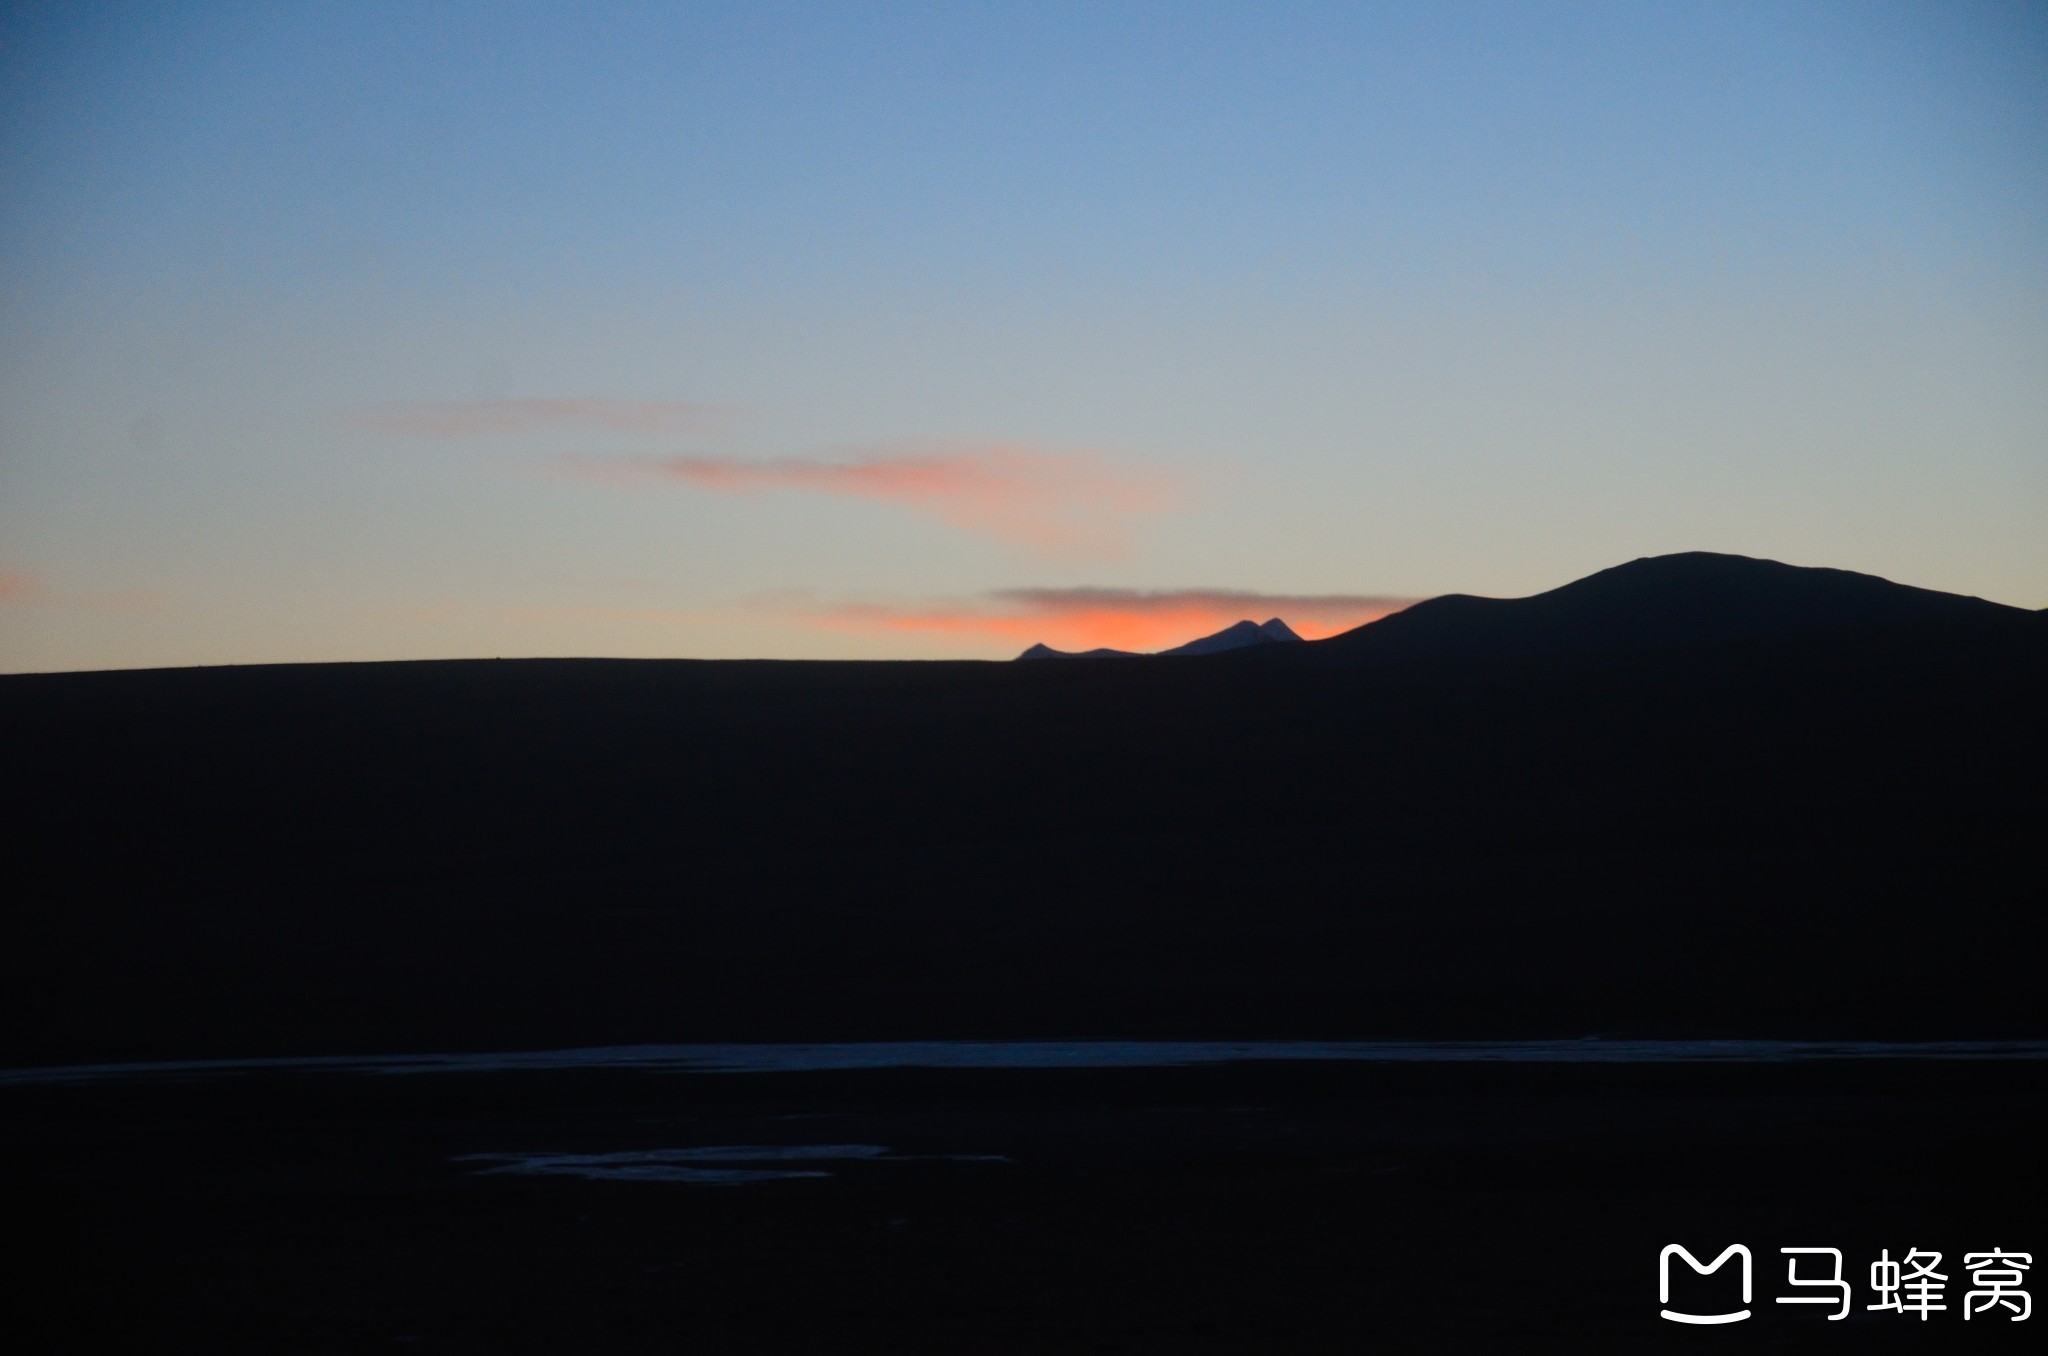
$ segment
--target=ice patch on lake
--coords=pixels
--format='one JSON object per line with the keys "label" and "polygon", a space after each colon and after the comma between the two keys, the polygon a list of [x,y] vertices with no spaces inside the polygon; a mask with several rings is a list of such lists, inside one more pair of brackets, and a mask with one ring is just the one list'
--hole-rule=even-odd
{"label": "ice patch on lake", "polygon": [[1495,1064],[1775,1064],[1826,1061],[2027,1061],[2048,1059],[2048,1041],[1858,1041],[1627,1039],[1580,1038],[1571,1040],[1351,1041],[933,1041],[615,1046],[558,1050],[182,1061],[0,1070],[0,1086],[137,1079],[181,1079],[257,1073],[429,1074],[609,1070],[710,1074],[797,1073],[894,1069],[1005,1070],[1155,1068],[1266,1062]]}

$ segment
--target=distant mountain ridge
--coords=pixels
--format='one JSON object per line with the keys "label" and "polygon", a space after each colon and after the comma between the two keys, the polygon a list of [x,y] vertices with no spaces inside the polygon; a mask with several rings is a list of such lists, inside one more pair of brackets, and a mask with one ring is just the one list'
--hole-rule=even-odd
{"label": "distant mountain ridge", "polygon": [[[1327,639],[1306,643],[1277,617],[1259,626],[1246,620],[1157,655],[1205,655],[1268,648],[1275,642],[1297,642],[1302,655],[1361,663],[1413,659],[1483,659],[1574,652],[1628,651],[1705,644],[1934,618],[2015,618],[2045,615],[1977,598],[1899,584],[1874,575],[1721,553],[1688,552],[1640,558],[1531,596],[1505,599],[1459,594],[1438,596]],[[1151,657],[1113,648],[1067,653],[1041,644],[1024,651],[1020,659]]]}
{"label": "distant mountain ridge", "polygon": [[1276,616],[1263,623],[1241,620],[1219,631],[1168,649],[1150,653],[1101,648],[1079,652],[1059,651],[1043,644],[1035,644],[1017,657],[1025,660],[1081,658],[1129,658],[1180,655],[1202,655],[1273,644],[1302,643],[1302,638]]}
{"label": "distant mountain ridge", "polygon": [[2048,615],[1830,570],[1696,553],[1634,561],[1526,599],[1440,598],[1332,639],[1118,663],[538,659],[282,665],[0,676],[10,764],[0,795],[18,907],[0,910],[0,1065],[390,1050],[491,1050],[749,1040],[1569,1037],[1585,1033],[1907,1039],[2048,1037],[2038,972],[2048,919],[2010,885],[2036,873],[2048,801]]}
{"label": "distant mountain ridge", "polygon": [[1502,599],[1456,594],[1437,597],[1312,645],[1320,653],[1357,659],[1436,658],[1493,658],[1573,651],[1633,650],[1721,642],[1944,617],[2024,617],[2030,612],[1974,597],[1937,592],[1846,570],[1797,566],[1739,555],[1691,552],[1636,559],[1527,598]]}

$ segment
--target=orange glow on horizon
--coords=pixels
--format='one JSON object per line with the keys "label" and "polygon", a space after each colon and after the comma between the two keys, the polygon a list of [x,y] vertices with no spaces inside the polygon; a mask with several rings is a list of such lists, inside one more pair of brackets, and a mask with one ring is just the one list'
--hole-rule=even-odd
{"label": "orange glow on horizon", "polygon": [[1103,648],[1147,652],[1169,648],[1215,632],[1243,620],[1262,622],[1276,614],[1306,640],[1323,639],[1398,611],[1406,600],[1361,600],[1346,607],[1335,602],[1308,610],[1297,607],[1293,616],[1281,605],[1253,616],[1243,607],[1208,601],[1143,607],[1077,606],[1006,611],[963,606],[918,609],[849,604],[814,616],[817,623],[838,630],[929,634],[989,645],[1000,641],[1021,650],[1037,642],[1066,652]]}

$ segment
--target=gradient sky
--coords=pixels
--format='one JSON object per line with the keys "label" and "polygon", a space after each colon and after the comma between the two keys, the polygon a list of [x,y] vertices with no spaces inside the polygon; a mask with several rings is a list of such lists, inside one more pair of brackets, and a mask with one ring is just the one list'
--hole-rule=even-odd
{"label": "gradient sky", "polygon": [[1239,617],[1280,615],[1316,636],[1435,592],[1524,595],[1640,555],[1703,548],[1855,569],[2036,608],[2048,597],[2048,7],[1973,3],[849,4],[11,4],[0,10],[0,670],[489,655],[1010,656],[1030,641],[1167,645]]}

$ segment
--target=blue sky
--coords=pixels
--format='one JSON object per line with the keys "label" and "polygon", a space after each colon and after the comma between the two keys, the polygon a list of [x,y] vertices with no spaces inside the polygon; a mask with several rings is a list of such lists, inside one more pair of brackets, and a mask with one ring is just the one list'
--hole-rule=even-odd
{"label": "blue sky", "polygon": [[11,5],[0,37],[0,669],[486,654],[992,656],[1118,622],[1165,632],[1223,608],[1314,615],[1325,631],[1432,592],[1528,593],[1641,554],[1711,548],[1856,569],[2039,608],[2048,597],[2048,10],[2022,4],[332,5]]}

